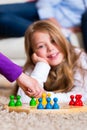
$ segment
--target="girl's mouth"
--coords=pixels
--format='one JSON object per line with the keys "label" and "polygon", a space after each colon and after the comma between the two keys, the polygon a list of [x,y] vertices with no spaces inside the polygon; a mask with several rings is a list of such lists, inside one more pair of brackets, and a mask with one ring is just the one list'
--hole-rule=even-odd
{"label": "girl's mouth", "polygon": [[47,57],[53,59],[57,57],[59,53],[55,53],[50,55]]}

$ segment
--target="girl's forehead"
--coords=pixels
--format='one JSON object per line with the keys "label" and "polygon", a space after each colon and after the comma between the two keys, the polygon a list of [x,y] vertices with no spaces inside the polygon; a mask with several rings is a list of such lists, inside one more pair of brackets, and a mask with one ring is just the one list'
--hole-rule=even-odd
{"label": "girl's forehead", "polygon": [[52,35],[51,34],[51,33],[47,31],[37,31],[33,33],[32,37],[34,37],[39,36],[37,37],[42,36],[48,36],[49,38],[54,36]]}

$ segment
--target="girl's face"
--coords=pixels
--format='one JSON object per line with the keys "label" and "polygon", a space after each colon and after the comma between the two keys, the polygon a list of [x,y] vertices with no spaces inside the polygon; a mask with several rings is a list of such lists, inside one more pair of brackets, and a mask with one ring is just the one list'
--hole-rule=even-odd
{"label": "girl's face", "polygon": [[60,52],[59,48],[58,50],[58,45],[56,45],[56,43],[52,40],[54,39],[51,39],[50,35],[48,33],[44,32],[35,32],[33,35],[32,41],[33,45],[33,49],[34,51],[37,55],[38,56],[42,58],[47,61],[49,65],[54,66],[58,65],[59,64],[63,61],[63,56],[62,52]]}

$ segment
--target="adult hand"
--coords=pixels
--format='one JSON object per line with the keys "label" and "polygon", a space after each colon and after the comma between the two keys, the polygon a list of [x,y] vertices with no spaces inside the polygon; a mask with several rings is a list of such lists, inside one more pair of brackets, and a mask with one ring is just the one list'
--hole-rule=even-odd
{"label": "adult hand", "polygon": [[18,85],[22,88],[26,95],[30,96],[28,97],[33,97],[31,96],[36,97],[41,97],[43,92],[44,92],[44,90],[40,85],[34,78],[30,77],[23,73],[18,77],[17,81]]}

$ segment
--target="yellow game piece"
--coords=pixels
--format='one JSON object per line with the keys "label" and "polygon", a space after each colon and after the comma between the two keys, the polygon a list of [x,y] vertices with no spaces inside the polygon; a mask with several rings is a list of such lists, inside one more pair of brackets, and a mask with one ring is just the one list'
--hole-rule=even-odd
{"label": "yellow game piece", "polygon": [[40,104],[39,103],[38,98],[36,98],[36,105]]}
{"label": "yellow game piece", "polygon": [[47,103],[46,98],[47,94],[45,93],[43,93],[42,96],[42,104],[45,108],[45,106]]}
{"label": "yellow game piece", "polygon": [[50,97],[51,97],[51,93],[48,93],[47,96]]}
{"label": "yellow game piece", "polygon": [[[47,97],[51,97],[51,93],[47,93]],[[52,99],[50,103],[53,104],[53,103]]]}

